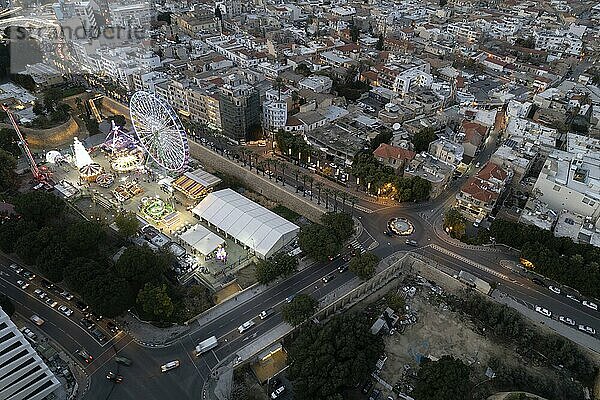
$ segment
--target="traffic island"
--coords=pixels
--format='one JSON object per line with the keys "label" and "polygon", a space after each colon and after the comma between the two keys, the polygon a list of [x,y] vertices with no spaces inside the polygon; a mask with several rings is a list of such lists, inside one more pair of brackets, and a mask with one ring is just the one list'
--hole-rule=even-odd
{"label": "traffic island", "polygon": [[388,231],[398,236],[406,236],[410,235],[414,233],[414,226],[408,219],[401,217],[397,217],[390,220],[387,225]]}

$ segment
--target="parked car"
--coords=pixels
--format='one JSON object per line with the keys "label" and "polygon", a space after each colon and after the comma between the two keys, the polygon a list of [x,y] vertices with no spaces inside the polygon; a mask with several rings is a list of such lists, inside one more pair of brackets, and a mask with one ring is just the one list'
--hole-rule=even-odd
{"label": "parked car", "polygon": [[84,303],[80,301],[76,301],[75,304],[76,308],[83,312],[87,311],[89,307],[89,306]]}
{"label": "parked car", "polygon": [[34,293],[38,298],[43,299],[46,297],[46,293],[42,290],[38,288],[37,287],[34,291]]}
{"label": "parked car", "polygon": [[37,334],[36,334],[28,328],[24,326],[20,330],[23,334],[24,336],[33,341],[35,341],[37,338]]}
{"label": "parked car", "polygon": [[49,307],[54,308],[58,305],[58,302],[49,297],[47,297],[45,301],[45,302]]}
{"label": "parked car", "polygon": [[41,282],[42,286],[43,286],[47,289],[52,289],[54,286],[54,284],[49,281],[45,279],[42,279]]}
{"label": "parked car", "polygon": [[418,242],[414,240],[406,240],[406,244],[414,247],[418,247]]}
{"label": "parked car", "polygon": [[60,305],[62,306],[59,306],[58,310],[62,313],[67,316],[71,316],[73,314],[73,310],[64,305]]}
{"label": "parked car", "polygon": [[583,325],[578,325],[578,328],[579,330],[591,335],[595,335],[596,334],[596,330],[593,328],[589,326]]}
{"label": "parked car", "polygon": [[373,381],[369,380],[363,385],[363,386],[362,390],[363,394],[367,394],[372,389],[374,385]]}
{"label": "parked car", "polygon": [[371,393],[369,400],[378,400],[381,394],[381,391],[378,389],[374,389]]}
{"label": "parked car", "polygon": [[544,282],[540,279],[536,277],[532,277],[534,278],[531,278],[531,281],[536,284],[541,286],[545,286]]}
{"label": "parked car", "polygon": [[62,291],[60,294],[62,297],[69,301],[73,299],[73,295],[66,291]]}
{"label": "parked car", "polygon": [[33,280],[36,276],[36,275],[29,271],[24,271],[22,274],[22,276],[29,280]]}
{"label": "parked car", "polygon": [[80,322],[82,326],[89,330],[93,329],[95,326],[95,324],[91,321],[88,319],[84,317],[85,318],[81,318]]}
{"label": "parked car", "polygon": [[569,294],[567,294],[566,297],[576,302],[581,302],[576,296]]}
{"label": "parked car", "polygon": [[160,368],[163,373],[179,367],[180,363],[180,361],[178,360],[173,360],[175,361],[171,361],[161,366]]}
{"label": "parked car", "polygon": [[563,315],[559,316],[559,321],[566,324],[570,326],[575,326],[575,324],[576,324],[574,320],[568,317],[562,316]]}
{"label": "parked car", "polygon": [[598,309],[598,305],[592,302],[590,302],[586,300],[585,300],[581,303],[585,306],[589,308],[597,311]]}
{"label": "parked car", "polygon": [[285,386],[281,385],[272,392],[270,398],[273,399],[277,399],[285,390]]}
{"label": "parked car", "polygon": [[540,306],[535,306],[535,311],[547,317],[551,317],[552,314],[551,313],[549,310]]}
{"label": "parked car", "polygon": [[558,288],[554,286],[551,285],[547,288],[549,288],[549,290],[557,294],[560,294],[561,292],[560,288]]}
{"label": "parked car", "polygon": [[106,336],[97,328],[96,328],[91,331],[92,335],[99,341],[97,342],[104,343],[106,340]]}
{"label": "parked car", "polygon": [[110,321],[108,321],[107,324],[107,328],[112,334],[116,334],[118,333],[120,329],[118,327],[114,322]]}
{"label": "parked car", "polygon": [[13,263],[13,264],[10,265],[10,267],[15,273],[20,274],[25,270],[23,268],[18,266],[18,265]]}

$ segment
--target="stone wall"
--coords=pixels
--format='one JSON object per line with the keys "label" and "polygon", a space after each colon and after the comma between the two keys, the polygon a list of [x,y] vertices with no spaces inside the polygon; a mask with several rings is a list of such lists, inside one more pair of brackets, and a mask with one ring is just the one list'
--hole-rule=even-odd
{"label": "stone wall", "polygon": [[275,200],[280,204],[315,222],[319,220],[324,211],[315,204],[305,200],[301,197],[289,192],[274,181],[257,174],[254,170],[252,171],[194,142],[190,141],[190,153],[192,157],[199,160],[206,168],[226,173],[242,181],[250,189],[268,198]]}
{"label": "stone wall", "polygon": [[[50,149],[62,146],[68,143],[71,143],[74,137],[78,135],[79,127],[75,120],[69,116],[69,120],[62,124],[52,128],[46,129],[36,129],[19,126],[21,132],[25,135],[28,145],[32,150],[39,149]],[[0,127],[12,129],[12,124],[1,123]]]}

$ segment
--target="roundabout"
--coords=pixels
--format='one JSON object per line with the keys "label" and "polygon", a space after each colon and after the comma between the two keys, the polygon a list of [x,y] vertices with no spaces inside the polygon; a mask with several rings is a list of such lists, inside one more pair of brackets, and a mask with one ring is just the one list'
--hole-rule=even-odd
{"label": "roundabout", "polygon": [[403,217],[396,217],[389,220],[387,226],[389,231],[399,236],[407,236],[413,234],[415,229],[413,224],[407,219]]}

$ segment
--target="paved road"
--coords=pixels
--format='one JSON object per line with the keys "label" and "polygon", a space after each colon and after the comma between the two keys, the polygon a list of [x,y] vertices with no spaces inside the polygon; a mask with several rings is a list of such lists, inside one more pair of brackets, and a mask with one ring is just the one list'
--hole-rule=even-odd
{"label": "paved road", "polygon": [[[312,293],[319,298],[357,278],[347,271],[339,275],[332,281],[324,285],[321,278],[336,270],[344,261],[340,259],[325,263],[315,263],[283,281],[275,283],[250,300],[221,315],[209,323],[193,326],[188,334],[167,347],[157,348],[142,347],[122,331],[102,346],[88,332],[77,323],[81,316],[77,311],[70,319],[48,307],[31,294],[33,287],[25,291],[14,285],[18,277],[7,267],[10,261],[0,257],[0,289],[17,302],[17,307],[27,318],[34,312],[47,321],[41,328],[71,353],[85,347],[95,358],[89,365],[80,360],[81,366],[91,378],[91,385],[85,397],[89,399],[176,399],[198,398],[203,384],[218,361],[248,344],[252,338],[260,336],[281,322],[279,312],[263,322],[256,317],[261,310],[272,307],[278,310],[289,295],[302,292]],[[413,204],[406,206],[380,206],[361,200],[360,204],[372,212],[354,211],[366,229],[358,239],[365,249],[375,240],[380,245],[373,251],[382,258],[398,251],[416,251],[456,271],[466,270],[482,278],[499,284],[499,290],[527,306],[540,305],[552,311],[556,316],[562,314],[600,330],[600,314],[560,295],[552,293],[545,287],[535,285],[525,273],[505,268],[503,260],[517,262],[516,255],[493,249],[476,249],[453,241],[434,231],[434,225],[460,185],[460,180],[452,183],[445,196],[426,204]],[[406,238],[390,238],[384,234],[387,222],[394,217],[407,217],[415,227],[415,233],[407,238],[416,240],[420,245],[416,249],[405,244]],[[197,358],[192,355],[193,348],[200,341],[213,335],[218,336],[220,344],[216,349]],[[123,384],[115,385],[103,378],[111,370],[123,374],[125,378]],[[167,373],[160,373],[160,365],[174,359],[180,360],[182,366]],[[118,367],[113,358],[116,352],[134,360],[131,367]],[[241,336],[237,331],[237,326],[252,318],[257,325]],[[294,177],[286,175],[286,182],[293,184]]]}

